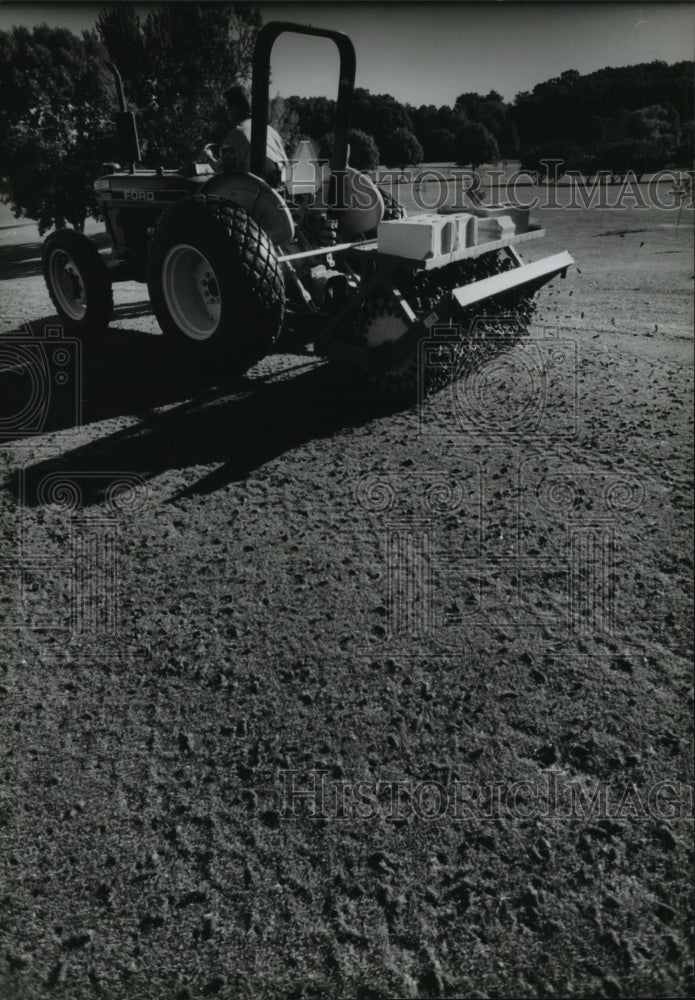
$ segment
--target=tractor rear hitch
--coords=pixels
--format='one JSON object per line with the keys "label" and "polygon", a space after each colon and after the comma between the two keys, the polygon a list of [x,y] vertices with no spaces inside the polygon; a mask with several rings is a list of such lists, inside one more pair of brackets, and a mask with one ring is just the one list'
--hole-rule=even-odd
{"label": "tractor rear hitch", "polygon": [[[375,371],[388,371],[410,353],[416,350],[419,341],[429,338],[432,323],[418,317],[392,280],[395,267],[392,259],[386,258],[359,292],[316,338],[316,349],[330,360],[356,364]],[[512,269],[446,292],[427,319],[440,324],[451,322],[456,326],[454,308],[464,310],[501,295],[526,288],[532,293],[558,275],[565,277],[568,267],[573,264],[573,257],[565,251],[536,262],[518,265]],[[370,292],[377,288],[387,289],[408,329],[397,341],[370,349],[341,339],[340,332],[357,311]]]}

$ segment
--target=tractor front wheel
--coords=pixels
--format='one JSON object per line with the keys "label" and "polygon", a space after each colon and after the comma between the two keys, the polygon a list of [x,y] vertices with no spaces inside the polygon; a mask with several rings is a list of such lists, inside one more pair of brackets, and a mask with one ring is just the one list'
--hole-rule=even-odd
{"label": "tractor front wheel", "polygon": [[270,351],[280,332],[285,308],[284,280],[274,245],[255,220],[241,208],[223,199],[200,196],[176,205],[163,215],[153,237],[149,258],[148,287],[155,315],[172,348],[186,364],[222,375],[240,375]]}
{"label": "tractor front wheel", "polygon": [[63,324],[73,333],[84,337],[102,333],[108,326],[113,309],[113,299],[112,288],[105,262],[90,239],[72,229],[61,229],[53,232],[45,240],[42,251],[42,264],[44,276],[50,297]]}

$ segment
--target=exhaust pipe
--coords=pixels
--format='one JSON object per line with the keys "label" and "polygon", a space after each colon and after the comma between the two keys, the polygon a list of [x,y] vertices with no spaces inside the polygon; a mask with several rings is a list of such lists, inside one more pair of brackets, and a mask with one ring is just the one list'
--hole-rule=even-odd
{"label": "exhaust pipe", "polygon": [[119,70],[112,62],[105,63],[114,75],[119,105],[119,109],[114,116],[119,159],[122,163],[127,164],[130,173],[134,173],[136,166],[141,160],[141,154],[139,145],[135,115],[127,109],[122,79]]}

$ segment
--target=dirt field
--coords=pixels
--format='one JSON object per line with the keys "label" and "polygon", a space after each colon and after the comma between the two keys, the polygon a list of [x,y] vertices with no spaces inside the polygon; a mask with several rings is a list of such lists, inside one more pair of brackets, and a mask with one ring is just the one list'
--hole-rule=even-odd
{"label": "dirt field", "polygon": [[[578,265],[543,291],[533,336],[417,408],[382,407],[310,355],[275,355],[254,368],[232,394],[209,389],[189,399],[167,367],[142,285],[117,285],[117,317],[104,344],[54,351],[36,229],[0,219],[0,356],[16,370],[2,372],[2,594],[0,829],[0,998],[300,998],[689,996],[692,992],[692,656],[693,211],[617,209],[534,212],[548,230],[525,259],[569,249]],[[16,338],[28,321],[35,339]],[[16,372],[18,350],[31,364]]]}

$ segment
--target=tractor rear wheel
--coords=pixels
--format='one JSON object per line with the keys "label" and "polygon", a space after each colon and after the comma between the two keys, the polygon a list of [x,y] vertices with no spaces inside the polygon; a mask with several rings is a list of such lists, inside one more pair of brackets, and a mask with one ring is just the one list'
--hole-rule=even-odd
{"label": "tractor rear wheel", "polygon": [[154,311],[165,336],[174,350],[187,365],[224,375],[240,375],[271,350],[280,332],[285,310],[284,280],[275,247],[258,223],[241,208],[224,199],[208,196],[198,196],[178,204],[163,215],[154,233],[148,262],[148,287]]}
{"label": "tractor rear wheel", "polygon": [[73,333],[84,337],[102,333],[108,326],[113,309],[113,299],[112,288],[105,262],[90,239],[72,229],[59,229],[50,234],[45,241],[42,250],[42,268],[49,295],[64,326]]}

